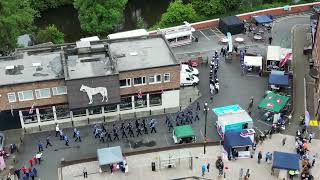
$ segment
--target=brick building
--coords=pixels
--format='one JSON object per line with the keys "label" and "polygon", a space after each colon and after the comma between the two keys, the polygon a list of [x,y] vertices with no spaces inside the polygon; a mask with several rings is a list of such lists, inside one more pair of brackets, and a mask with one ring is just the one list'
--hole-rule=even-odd
{"label": "brick building", "polygon": [[[161,36],[150,38],[140,38],[89,42],[81,41],[60,47],[26,49],[17,51],[16,56],[0,59],[0,68],[4,70],[0,74],[0,106],[1,114],[0,123],[1,129],[37,127],[37,126],[68,122],[75,122],[83,120],[99,118],[107,118],[115,120],[125,114],[175,108],[179,107],[180,79],[180,66],[176,61],[168,44]],[[11,126],[5,125],[10,121]]]}
{"label": "brick building", "polygon": [[314,97],[315,97],[314,101],[315,105],[315,116],[319,121],[320,119],[320,115],[319,117],[320,109],[320,84],[319,80],[320,64],[320,26],[319,19],[314,21],[312,29],[313,41],[312,58],[314,63],[314,67],[315,68],[311,69],[310,74],[314,79],[315,77],[315,88],[314,93],[315,93]]}

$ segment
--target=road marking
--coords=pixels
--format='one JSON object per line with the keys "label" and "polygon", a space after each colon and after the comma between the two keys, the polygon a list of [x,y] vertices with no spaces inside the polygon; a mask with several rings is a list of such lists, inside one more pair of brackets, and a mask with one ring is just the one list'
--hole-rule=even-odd
{"label": "road marking", "polygon": [[252,127],[256,129],[261,133],[264,134],[262,131],[255,126]]}
{"label": "road marking", "polygon": [[203,139],[204,140],[205,140],[204,136],[200,128],[200,133]]}
{"label": "road marking", "polygon": [[164,134],[167,145],[169,145],[166,135]]}
{"label": "road marking", "polygon": [[207,40],[211,40],[200,30],[199,31]]}
{"label": "road marking", "polygon": [[273,126],[261,120],[256,120],[256,121],[271,127]]}

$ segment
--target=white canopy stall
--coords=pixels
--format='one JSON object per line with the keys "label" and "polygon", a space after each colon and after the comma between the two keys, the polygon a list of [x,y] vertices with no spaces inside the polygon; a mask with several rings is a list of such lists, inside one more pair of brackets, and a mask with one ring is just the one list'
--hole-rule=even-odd
{"label": "white canopy stall", "polygon": [[244,65],[245,63],[247,70],[246,68],[247,74],[257,74],[261,75],[262,69],[262,56],[244,56]]}
{"label": "white canopy stall", "polygon": [[269,73],[272,70],[280,70],[281,66],[282,65],[280,65],[283,60],[285,60],[285,58],[289,58],[286,60],[292,60],[292,56],[289,55],[292,53],[292,49],[284,48],[279,47],[281,46],[268,46],[267,53],[266,65],[266,69]]}

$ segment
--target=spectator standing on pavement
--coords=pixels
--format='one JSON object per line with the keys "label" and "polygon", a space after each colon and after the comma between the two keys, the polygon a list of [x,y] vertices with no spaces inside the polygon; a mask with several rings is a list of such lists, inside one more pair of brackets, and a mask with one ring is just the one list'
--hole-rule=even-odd
{"label": "spectator standing on pavement", "polygon": [[37,177],[37,169],[34,167],[33,166],[32,172],[33,172],[35,177]]}
{"label": "spectator standing on pavement", "polygon": [[83,170],[83,176],[84,178],[88,178],[88,175],[86,167],[84,167]]}
{"label": "spectator standing on pavement", "polygon": [[271,152],[267,152],[265,156],[265,162],[268,162],[269,157],[270,153]]}
{"label": "spectator standing on pavement", "polygon": [[313,138],[313,134],[314,133],[310,132],[308,138],[309,138],[309,142],[310,144]]}
{"label": "spectator standing on pavement", "polygon": [[207,168],[206,166],[207,169],[208,174],[210,171],[210,163],[207,163]]}
{"label": "spectator standing on pavement", "polygon": [[254,97],[252,96],[250,99],[249,104],[247,110],[249,115],[251,116],[253,105],[254,101]]}
{"label": "spectator standing on pavement", "polygon": [[199,111],[201,109],[200,104],[198,101],[197,104],[196,111]]}
{"label": "spectator standing on pavement", "polygon": [[46,148],[49,146],[47,145],[52,146],[51,142],[50,141],[50,135],[46,137]]}
{"label": "spectator standing on pavement", "polygon": [[41,152],[43,151],[43,146],[40,140],[38,140],[38,151]]}
{"label": "spectator standing on pavement", "polygon": [[258,156],[258,164],[260,164],[262,157],[262,153],[263,152],[259,151]]}
{"label": "spectator standing on pavement", "polygon": [[79,140],[80,143],[81,141],[80,131],[78,130],[77,129],[75,142]]}
{"label": "spectator standing on pavement", "polygon": [[56,136],[57,137],[60,133],[59,125],[57,124],[55,129],[56,133],[55,137]]}
{"label": "spectator standing on pavement", "polygon": [[206,165],[204,164],[201,166],[202,176],[205,176],[206,169]]}
{"label": "spectator standing on pavement", "polygon": [[15,170],[14,173],[17,177],[18,179],[19,180],[20,180],[21,168],[20,170],[19,168]]}

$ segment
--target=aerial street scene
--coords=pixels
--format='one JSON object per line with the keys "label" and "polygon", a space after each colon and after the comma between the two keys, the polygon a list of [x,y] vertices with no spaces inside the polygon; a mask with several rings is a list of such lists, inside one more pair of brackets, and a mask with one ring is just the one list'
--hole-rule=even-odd
{"label": "aerial street scene", "polygon": [[314,0],[42,0],[0,0],[0,180],[197,180],[320,180],[320,175],[320,36],[320,2]]}

